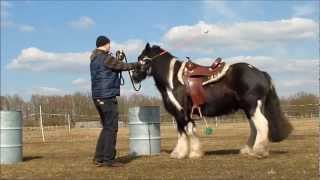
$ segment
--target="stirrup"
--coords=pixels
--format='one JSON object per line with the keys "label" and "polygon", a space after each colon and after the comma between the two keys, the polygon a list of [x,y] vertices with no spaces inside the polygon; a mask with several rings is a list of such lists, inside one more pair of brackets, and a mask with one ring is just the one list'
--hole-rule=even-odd
{"label": "stirrup", "polygon": [[201,108],[198,106],[193,106],[191,110],[190,117],[192,119],[197,119],[193,117],[195,116],[193,116],[194,109],[197,109],[199,113],[200,119],[203,119],[205,123],[206,128],[209,128],[206,118],[202,115]]}
{"label": "stirrup", "polygon": [[[202,119],[203,117],[201,112],[201,108],[198,106],[193,106],[191,110],[190,117],[192,119]],[[194,110],[197,109],[199,114],[200,118],[195,118],[194,115]]]}

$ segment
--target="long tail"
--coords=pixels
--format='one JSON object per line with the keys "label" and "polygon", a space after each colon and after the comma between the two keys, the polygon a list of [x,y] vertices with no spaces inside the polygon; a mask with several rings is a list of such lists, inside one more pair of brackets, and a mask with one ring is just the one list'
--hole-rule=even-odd
{"label": "long tail", "polygon": [[282,111],[280,106],[280,102],[275,89],[271,82],[271,88],[267,96],[265,103],[264,109],[264,113],[269,123],[268,122],[269,128],[269,140],[272,142],[279,142],[285,139],[289,136],[293,129],[292,125],[290,123]]}

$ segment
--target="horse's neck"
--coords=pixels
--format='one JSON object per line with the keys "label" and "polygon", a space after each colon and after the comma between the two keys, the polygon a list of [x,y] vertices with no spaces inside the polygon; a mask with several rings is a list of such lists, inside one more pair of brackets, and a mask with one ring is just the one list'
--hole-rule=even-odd
{"label": "horse's neck", "polygon": [[175,79],[177,78],[178,70],[179,70],[181,65],[182,65],[182,62],[177,60],[176,58],[172,56],[170,59],[163,60],[158,62],[160,63],[155,65],[154,79],[159,90],[166,90],[167,88],[172,89],[173,89]]}

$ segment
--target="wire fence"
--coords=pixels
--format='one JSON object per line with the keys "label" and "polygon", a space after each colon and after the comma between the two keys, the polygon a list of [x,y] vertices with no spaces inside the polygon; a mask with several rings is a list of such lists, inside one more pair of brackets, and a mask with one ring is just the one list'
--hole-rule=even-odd
{"label": "wire fence", "polygon": [[[40,113],[28,114],[23,117],[24,127],[38,127],[41,125],[40,120],[42,117],[42,126],[46,127],[49,126],[54,127],[61,126],[80,127],[100,127],[100,117],[97,115],[86,115],[66,113],[57,113],[57,114],[42,112],[40,118]],[[290,120],[294,120],[306,118],[320,118],[319,108],[319,104],[306,104],[304,105],[291,105],[282,107],[284,113]],[[207,118],[208,123],[226,123],[235,122],[248,121],[244,113],[239,111],[233,114],[217,117],[211,118]],[[174,117],[167,113],[160,113],[160,121],[162,125],[173,125],[175,122]],[[128,122],[128,114],[119,114],[119,126],[123,127],[127,126]]]}
{"label": "wire fence", "polygon": [[[42,112],[41,105],[39,108],[39,113],[28,114],[23,116],[23,123],[24,129],[39,131],[40,130],[43,143],[46,141],[46,136],[49,134],[54,132],[59,129],[64,128],[67,135],[71,132],[71,128],[101,128],[100,117],[96,115],[76,115],[68,113],[48,113]],[[285,114],[290,120],[294,120],[319,119],[319,104],[308,104],[306,105],[297,105],[284,107],[282,108]],[[206,122],[202,120],[198,120],[195,124],[202,126],[209,124],[216,127],[226,123],[235,123],[248,121],[244,113],[238,112],[234,114],[210,118],[212,117],[206,117]],[[176,125],[174,117],[167,113],[161,113],[160,118],[161,126],[169,126],[176,129]],[[119,127],[128,127],[128,114],[119,114]]]}

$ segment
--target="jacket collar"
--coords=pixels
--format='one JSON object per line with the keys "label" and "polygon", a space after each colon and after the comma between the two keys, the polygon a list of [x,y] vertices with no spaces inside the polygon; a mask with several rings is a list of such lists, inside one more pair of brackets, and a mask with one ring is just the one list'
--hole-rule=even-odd
{"label": "jacket collar", "polygon": [[94,49],[92,52],[91,56],[90,57],[91,61],[92,60],[99,54],[106,54],[110,53],[99,49]]}

